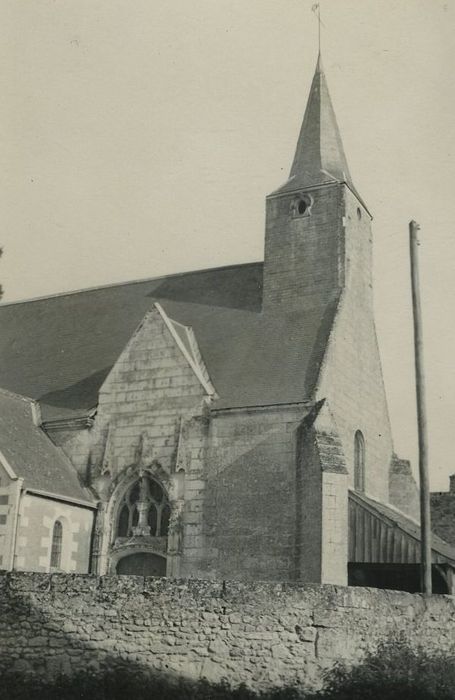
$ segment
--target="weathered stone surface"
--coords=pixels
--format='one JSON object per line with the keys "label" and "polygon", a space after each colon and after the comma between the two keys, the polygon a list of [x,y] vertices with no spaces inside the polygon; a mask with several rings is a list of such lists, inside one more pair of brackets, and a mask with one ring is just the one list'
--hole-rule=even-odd
{"label": "weathered stone surface", "polygon": [[455,600],[447,596],[435,596],[426,602],[418,595],[381,590],[327,586],[229,582],[131,577],[50,576],[43,574],[4,574],[0,578],[3,594],[0,600],[0,675],[11,670],[40,677],[90,670],[95,672],[134,660],[150,670],[197,678],[205,676],[216,682],[224,678],[233,684],[244,682],[258,689],[275,684],[284,685],[299,678],[314,686],[318,686],[322,671],[341,658],[354,662],[360,659],[365,651],[395,632],[403,631],[410,644],[455,653]]}

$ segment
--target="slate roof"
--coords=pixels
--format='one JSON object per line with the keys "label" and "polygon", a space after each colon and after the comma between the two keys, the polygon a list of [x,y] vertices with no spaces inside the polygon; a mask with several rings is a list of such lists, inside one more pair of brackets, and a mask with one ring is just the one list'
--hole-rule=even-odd
{"label": "slate roof", "polygon": [[34,423],[32,409],[32,400],[0,390],[0,450],[17,477],[24,479],[24,488],[31,490],[43,491],[57,496],[89,502],[93,502],[93,498],[88,491],[80,485],[75,471],[62,451],[53,444],[41,428]]}
{"label": "slate roof", "polygon": [[158,301],[171,319],[193,328],[202,356],[219,397],[214,408],[240,407],[297,402],[310,398],[336,311],[338,298],[303,300],[302,311],[264,316],[261,311],[263,263],[251,263],[115,285],[18,303],[0,305],[0,385],[11,391],[40,400],[44,421],[82,416],[95,407],[100,386],[146,312]]}
{"label": "slate roof", "polygon": [[319,55],[313,79],[293,162],[288,181],[275,192],[279,193],[286,192],[331,182],[346,182],[358,197],[353,184],[343,146],[341,137],[329,92],[322,64],[321,56]]}
{"label": "slate roof", "polygon": [[[416,522],[397,509],[371,498],[357,492],[350,491],[349,498],[357,501],[375,511],[381,516],[394,524],[406,534],[420,542],[420,525]],[[450,561],[450,563],[455,564],[455,548],[432,532],[432,550]]]}
{"label": "slate roof", "polygon": [[[301,309],[290,313],[284,308],[274,314],[261,312],[263,263],[253,263],[133,282],[19,303],[0,306],[0,386],[40,401],[44,421],[84,416],[96,406],[98,392],[108,373],[147,311],[158,301],[170,320],[191,327],[218,397],[215,409],[301,402],[311,398],[338,304],[338,296],[301,299]],[[344,182],[353,187],[336,120],[319,57],[289,180],[278,192],[335,181]]]}

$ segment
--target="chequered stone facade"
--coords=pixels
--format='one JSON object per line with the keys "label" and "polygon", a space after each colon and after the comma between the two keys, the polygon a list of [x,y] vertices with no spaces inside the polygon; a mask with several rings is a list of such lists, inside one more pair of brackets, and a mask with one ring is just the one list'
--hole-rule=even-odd
{"label": "chequered stone facade", "polygon": [[93,528],[94,515],[92,509],[79,507],[59,501],[30,494],[24,494],[21,499],[16,542],[14,568],[20,570],[43,572],[49,572],[51,563],[51,556],[52,536],[54,524],[58,519],[62,524],[62,545],[60,569],[68,573],[84,573],[88,571],[89,567],[91,533]]}

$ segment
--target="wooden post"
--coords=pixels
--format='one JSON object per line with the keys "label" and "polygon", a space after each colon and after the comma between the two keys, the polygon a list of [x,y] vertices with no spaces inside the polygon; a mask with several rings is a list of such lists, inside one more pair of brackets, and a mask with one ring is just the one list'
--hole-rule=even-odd
{"label": "wooden post", "polygon": [[424,595],[432,595],[432,570],[431,525],[428,462],[428,447],[424,373],[422,321],[419,280],[418,251],[419,242],[418,237],[419,226],[414,220],[409,223],[410,239],[410,252],[412,295],[414,328],[415,364],[418,431],[419,459],[420,494],[421,536],[421,589]]}

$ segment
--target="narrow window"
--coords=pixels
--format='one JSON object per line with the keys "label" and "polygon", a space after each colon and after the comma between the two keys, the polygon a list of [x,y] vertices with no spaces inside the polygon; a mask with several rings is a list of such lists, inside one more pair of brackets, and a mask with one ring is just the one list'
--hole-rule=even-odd
{"label": "narrow window", "polygon": [[156,536],[157,534],[158,517],[157,508],[152,502],[149,506],[148,517],[148,524],[150,528],[150,536]]}
{"label": "narrow window", "polygon": [[61,568],[62,545],[63,535],[63,527],[61,521],[57,520],[54,525],[53,530],[51,550],[51,555],[50,566],[51,570],[57,570]]}
{"label": "narrow window", "polygon": [[163,509],[162,511],[161,518],[161,535],[163,536],[167,536],[168,534],[169,525],[170,517],[170,513],[171,513],[169,504],[166,504]]}
{"label": "narrow window", "polygon": [[354,487],[356,491],[363,492],[365,491],[365,443],[363,435],[361,431],[357,431],[354,440]]}
{"label": "narrow window", "polygon": [[130,512],[128,507],[129,506],[125,504],[121,509],[118,521],[118,530],[117,535],[120,537],[127,537],[130,526]]}

